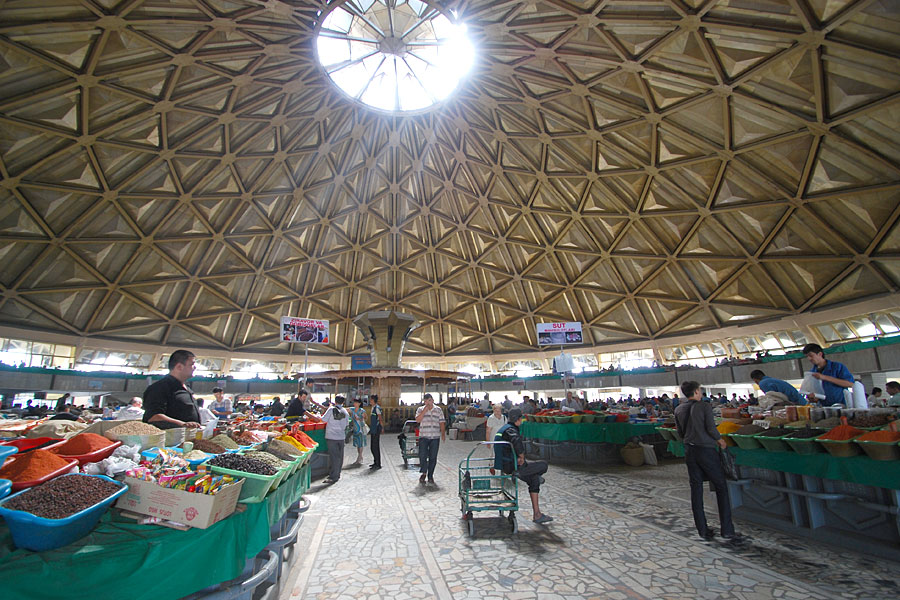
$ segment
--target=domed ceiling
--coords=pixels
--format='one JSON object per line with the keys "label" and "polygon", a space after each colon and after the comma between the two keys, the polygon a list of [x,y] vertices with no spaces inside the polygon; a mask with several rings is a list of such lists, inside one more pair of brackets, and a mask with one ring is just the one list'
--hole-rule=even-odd
{"label": "domed ceiling", "polygon": [[348,354],[365,348],[350,319],[367,310],[394,308],[420,319],[406,352],[425,356],[520,352],[536,349],[535,322],[583,321],[587,345],[661,337],[788,315],[897,291],[900,280],[900,4],[894,0],[463,1],[450,6],[467,26],[477,54],[473,68],[456,93],[432,109],[404,116],[367,109],[337,89],[317,61],[315,36],[325,3],[272,0],[0,0],[0,323],[85,337],[236,351],[288,353],[276,334],[281,315],[330,319],[334,353]]}

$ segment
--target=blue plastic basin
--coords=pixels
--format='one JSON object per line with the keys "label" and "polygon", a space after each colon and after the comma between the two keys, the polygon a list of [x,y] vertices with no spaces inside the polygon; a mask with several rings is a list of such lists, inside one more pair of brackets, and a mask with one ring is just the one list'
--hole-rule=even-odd
{"label": "blue plastic basin", "polygon": [[11,499],[29,490],[24,490],[0,501],[0,515],[4,518],[12,536],[14,543],[17,547],[39,552],[58,548],[69,544],[87,535],[94,527],[112,503],[121,495],[127,491],[128,486],[103,475],[91,475],[79,473],[63,475],[62,477],[98,477],[120,485],[121,489],[102,501],[77,513],[63,519],[49,519],[40,517],[24,511],[6,509],[4,505]]}
{"label": "blue plastic basin", "polygon": [[12,481],[5,479],[0,479],[0,499],[4,498],[8,495],[10,491],[12,486]]}
{"label": "blue plastic basin", "polygon": [[18,453],[18,448],[14,446],[0,446],[0,467],[2,467],[6,459],[14,454]]}

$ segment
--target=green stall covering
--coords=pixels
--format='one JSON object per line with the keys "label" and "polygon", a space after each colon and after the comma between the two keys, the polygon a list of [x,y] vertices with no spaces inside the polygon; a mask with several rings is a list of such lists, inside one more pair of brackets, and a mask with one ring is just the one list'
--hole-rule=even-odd
{"label": "green stall covering", "polygon": [[142,525],[119,516],[117,508],[109,510],[89,535],[67,546],[55,550],[38,553],[14,548],[11,536],[5,525],[0,527],[0,586],[4,600],[13,600],[125,598],[132,600],[178,598],[241,575],[246,560],[255,556],[270,542],[270,526],[280,520],[288,508],[308,490],[310,479],[308,462],[260,503],[248,504],[243,512],[238,512],[206,529],[176,530],[156,525]]}
{"label": "green stall covering", "polygon": [[315,430],[303,432],[319,444],[316,450],[317,453],[327,453],[327,445],[325,437],[325,429],[319,429]]}
{"label": "green stall covering", "polygon": [[803,455],[792,452],[773,452],[763,449],[747,450],[735,447],[728,448],[734,456],[738,465],[760,468],[849,482],[868,486],[892,489],[900,489],[900,461],[877,461],[863,455],[850,457],[835,457],[826,453]]}
{"label": "green stall covering", "polygon": [[626,444],[632,437],[652,434],[656,434],[657,423],[575,423],[557,424],[524,422],[520,430],[523,437],[535,439],[596,443],[610,443],[622,445]]}
{"label": "green stall covering", "polygon": [[667,446],[667,450],[672,454],[677,457],[685,457],[685,450],[683,442],[674,440],[670,440]]}

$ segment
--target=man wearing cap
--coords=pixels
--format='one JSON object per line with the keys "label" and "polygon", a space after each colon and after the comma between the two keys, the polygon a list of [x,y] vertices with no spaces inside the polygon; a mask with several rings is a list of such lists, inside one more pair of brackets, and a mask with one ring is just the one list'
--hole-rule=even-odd
{"label": "man wearing cap", "polygon": [[415,419],[419,426],[419,439],[420,483],[425,483],[427,475],[428,483],[434,484],[434,474],[440,441],[445,440],[445,421],[443,411],[435,405],[431,394],[426,393],[423,398],[424,405],[417,409]]}
{"label": "man wearing cap", "polygon": [[495,445],[495,468],[501,470],[508,475],[515,472],[517,477],[528,485],[528,489],[533,509],[533,521],[538,524],[544,524],[550,522],[553,518],[541,512],[539,505],[540,484],[544,482],[542,475],[547,472],[548,466],[546,462],[540,461],[526,463],[524,443],[519,431],[522,421],[522,411],[516,407],[509,411],[507,424],[503,425],[495,436],[494,442],[508,442],[512,448],[502,444]]}

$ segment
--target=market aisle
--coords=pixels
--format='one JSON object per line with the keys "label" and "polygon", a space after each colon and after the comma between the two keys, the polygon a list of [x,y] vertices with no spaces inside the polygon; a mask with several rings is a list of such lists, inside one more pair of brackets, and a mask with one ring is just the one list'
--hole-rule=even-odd
{"label": "market aisle", "polygon": [[[558,519],[544,528],[529,522],[530,506],[522,506],[519,534],[513,536],[499,519],[478,518],[475,539],[467,538],[457,495],[457,465],[474,444],[454,441],[442,444],[436,487],[419,486],[417,469],[404,470],[394,435],[387,435],[382,446],[386,454],[382,471],[346,468],[339,483],[329,488],[314,484],[309,497],[313,503],[304,522],[305,542],[283,593],[283,599],[406,598],[546,600],[592,598],[612,599],[659,598],[818,599],[843,597],[835,588],[801,582],[753,559],[753,551],[735,551],[694,539],[683,530],[691,524],[689,506],[669,496],[679,510],[667,511],[671,525],[661,526],[602,504],[596,492],[609,486],[597,484],[605,475],[552,467],[541,499],[546,512]],[[651,472],[646,470],[633,480],[617,475],[620,501],[647,504],[640,496],[647,492],[641,481]],[[679,464],[659,468],[657,474],[680,468]],[[889,597],[853,594],[844,597]],[[519,499],[528,502],[524,488]]]}

